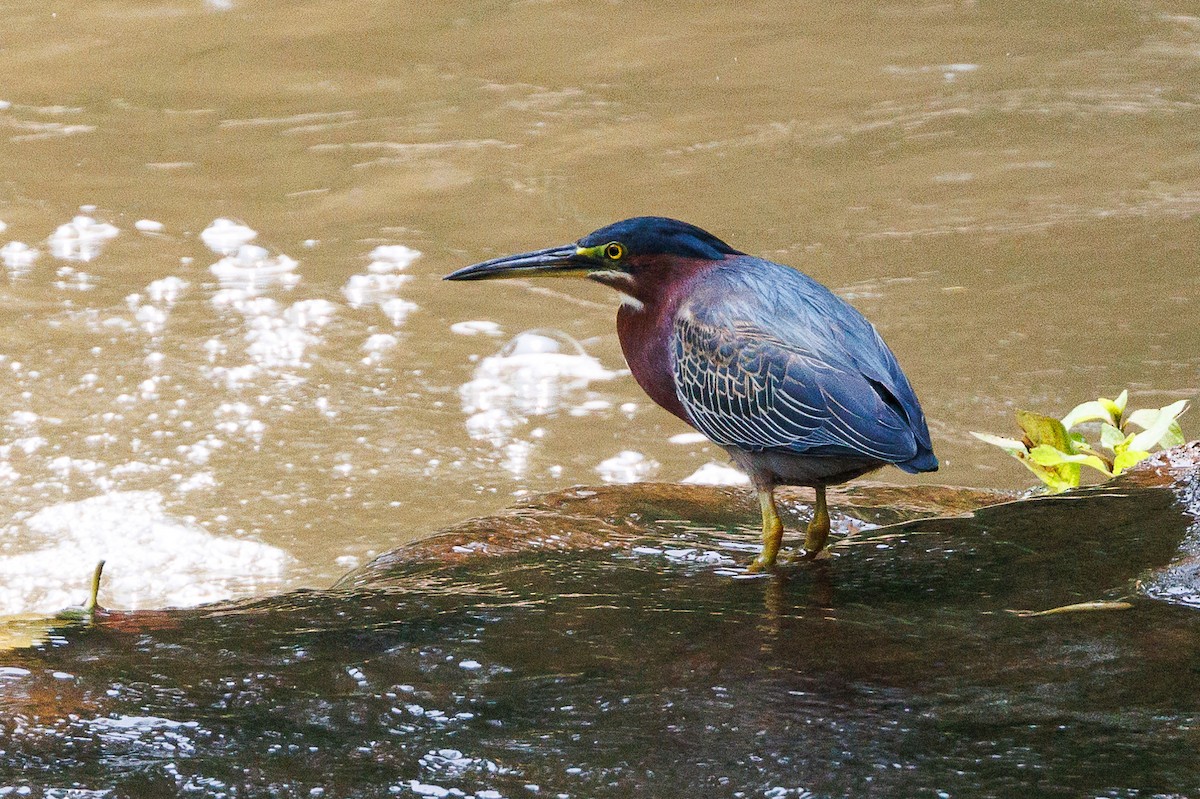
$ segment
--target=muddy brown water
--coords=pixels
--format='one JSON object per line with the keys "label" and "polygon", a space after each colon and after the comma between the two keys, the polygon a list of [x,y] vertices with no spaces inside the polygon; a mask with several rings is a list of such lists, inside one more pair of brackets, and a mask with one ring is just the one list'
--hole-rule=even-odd
{"label": "muddy brown water", "polygon": [[[1197,391],[1196,271],[1200,199],[1200,27],[1193,9],[1163,3],[1037,4],[918,3],[712,4],[487,3],[419,5],[315,2],[297,6],[199,0],[185,3],[1,4],[0,247],[16,241],[41,253],[27,265],[14,248],[0,296],[7,310],[0,339],[0,476],[5,552],[32,558],[5,576],[24,582],[5,610],[49,609],[82,589],[90,560],[103,549],[127,606],[162,605],[167,596],[138,578],[158,562],[138,557],[157,537],[88,536],[70,524],[98,513],[189,528],[192,561],[217,546],[228,558],[170,573],[199,587],[193,600],[327,583],[352,565],[444,525],[507,506],[515,495],[601,481],[597,466],[627,449],[644,456],[630,476],[678,481],[723,454],[704,444],[670,442],[686,429],[648,402],[627,374],[562,389],[551,377],[547,401],[492,436],[473,437],[460,389],[509,338],[534,327],[564,330],[611,372],[623,368],[613,329],[614,297],[585,284],[445,286],[439,276],[477,259],[570,240],[602,224],[641,212],[673,215],[709,228],[742,249],[802,268],[853,301],[883,331],[922,396],[947,483],[1012,488],[1027,484],[1024,472],[966,435],[971,428],[1006,433],[1015,406],[1062,413],[1077,401],[1131,387],[1135,404],[1157,406]],[[269,258],[294,258],[293,284],[263,279],[252,308],[229,299],[210,267],[221,259],[198,235],[223,217],[251,228]],[[347,296],[381,245],[403,245],[422,254],[376,294]],[[80,214],[117,229],[80,259],[79,236],[54,232]],[[62,537],[82,555],[56,576],[44,573],[66,553],[47,554]],[[147,289],[163,277],[188,284],[173,295]],[[475,336],[450,331],[462,321],[493,323]],[[311,299],[332,303],[305,316],[288,308]],[[235,544],[249,539],[271,548],[243,553]],[[241,560],[265,564],[241,574]]]}
{"label": "muddy brown water", "polygon": [[[1196,253],[1200,235],[1200,26],[1194,10],[1164,3],[0,3],[0,246],[20,242],[41,252],[29,266],[6,267],[0,340],[0,509],[7,520],[2,547],[37,559],[10,575],[31,582],[46,565],[63,561],[45,554],[69,521],[25,521],[50,507],[98,497],[97,504],[54,512],[196,526],[193,555],[245,539],[273,548],[171,573],[201,586],[196,598],[326,584],[357,562],[447,524],[497,510],[521,494],[601,481],[598,465],[628,449],[645,459],[634,474],[679,481],[722,453],[702,443],[670,443],[687,430],[652,405],[625,374],[552,393],[493,438],[473,438],[460,389],[514,335],[535,327],[558,329],[613,372],[623,368],[613,328],[615,299],[599,286],[572,284],[443,285],[440,276],[472,260],[567,241],[617,218],[646,213],[670,214],[708,228],[750,252],[802,268],[850,299],[882,330],[917,387],[948,484],[1016,488],[1027,484],[1025,472],[967,434],[972,429],[1006,433],[1018,406],[1063,413],[1076,401],[1133,390],[1134,405],[1162,405],[1197,392]],[[222,296],[211,266],[221,259],[198,235],[220,217],[247,225],[270,257],[291,257],[294,286],[265,279],[249,309]],[[108,547],[113,580],[156,567],[137,558],[155,538],[67,540],[86,552],[38,607],[80,590],[95,551]],[[353,303],[345,291],[380,245],[404,245],[422,254],[402,272],[411,279]],[[88,261],[47,239],[80,213],[118,229]],[[129,607],[162,604],[166,596],[131,575],[123,596]],[[172,303],[147,287],[168,276],[187,282]],[[468,320],[495,323],[488,332],[465,336],[450,326]],[[329,301],[307,316],[286,311],[300,301]],[[268,565],[237,575],[239,559]]]}
{"label": "muddy brown water", "polygon": [[[1159,406],[1197,393],[1196,257],[1200,244],[1200,9],[1185,3],[755,3],[748,6],[628,3],[269,4],[173,2],[0,3],[0,484],[0,614],[46,613],[81,599],[94,561],[106,557],[111,606],[148,609],[327,585],[381,552],[543,491],[623,479],[681,480],[722,456],[644,398],[623,367],[612,324],[616,300],[601,287],[563,282],[448,286],[439,277],[474,260],[569,241],[607,222],[644,212],[675,216],[708,228],[738,248],[798,267],[831,286],[876,322],[920,394],[943,466],[937,482],[1011,490],[1029,485],[1023,469],[968,436],[969,429],[1008,433],[1015,407],[1062,413],[1079,401],[1131,389],[1133,406]],[[1134,796],[1136,763],[1114,729],[1167,724],[1157,742],[1174,747],[1195,715],[1190,705],[1171,721],[1119,718],[1093,749],[1123,780],[1086,787]],[[569,335],[556,357],[493,359],[512,338],[535,328]],[[934,696],[903,678],[872,688],[901,728],[908,695]],[[1118,630],[1094,647],[1063,640],[1051,657],[1086,650],[1099,669],[1122,639]],[[1030,742],[1014,732],[987,751],[957,750],[964,758],[1007,759]],[[869,793],[867,770],[846,781],[815,773],[809,785]],[[1029,723],[1051,737],[1057,721],[1043,707]],[[754,783],[755,759],[746,754],[737,779]],[[847,732],[845,751],[869,738],[865,727]],[[884,743],[870,768],[893,769]],[[773,742],[796,730],[764,726]],[[1125,664],[1160,650],[1147,642]],[[988,719],[960,718],[977,735]],[[562,336],[522,340],[534,350]]]}

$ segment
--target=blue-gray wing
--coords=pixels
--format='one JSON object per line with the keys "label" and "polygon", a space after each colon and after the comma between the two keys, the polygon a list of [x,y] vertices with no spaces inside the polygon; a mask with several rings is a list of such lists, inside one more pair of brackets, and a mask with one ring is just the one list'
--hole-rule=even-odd
{"label": "blue-gray wing", "polygon": [[769,291],[751,306],[729,301],[726,292],[699,292],[681,307],[674,322],[674,375],[677,395],[698,430],[718,444],[754,451],[783,450],[820,456],[856,455],[898,464],[909,462],[929,447],[927,430],[917,402],[893,357],[874,330],[858,313],[814,282],[824,292],[818,300],[834,303],[829,309],[772,304]]}

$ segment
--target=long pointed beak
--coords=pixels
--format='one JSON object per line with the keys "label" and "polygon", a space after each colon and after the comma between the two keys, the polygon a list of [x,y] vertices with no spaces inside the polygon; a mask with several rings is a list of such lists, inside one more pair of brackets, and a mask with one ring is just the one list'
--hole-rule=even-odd
{"label": "long pointed beak", "polygon": [[451,281],[497,279],[534,275],[572,275],[585,276],[590,270],[590,261],[579,254],[576,245],[572,244],[489,260],[460,269],[442,278]]}

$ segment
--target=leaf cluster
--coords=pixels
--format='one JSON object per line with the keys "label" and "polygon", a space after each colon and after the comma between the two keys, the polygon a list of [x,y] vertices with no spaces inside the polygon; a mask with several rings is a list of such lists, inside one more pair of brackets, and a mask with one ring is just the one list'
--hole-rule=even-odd
{"label": "leaf cluster", "polygon": [[[1020,440],[983,433],[971,432],[976,438],[1005,450],[1032,471],[1053,494],[1079,486],[1083,465],[1110,477],[1117,475],[1149,456],[1154,447],[1168,448],[1185,442],[1177,419],[1189,406],[1185,399],[1158,409],[1140,409],[1126,415],[1128,392],[1123,391],[1115,400],[1102,398],[1077,405],[1062,420],[1029,411],[1017,410],[1016,421],[1024,435]],[[1099,421],[1099,445],[1095,446],[1074,427]]]}

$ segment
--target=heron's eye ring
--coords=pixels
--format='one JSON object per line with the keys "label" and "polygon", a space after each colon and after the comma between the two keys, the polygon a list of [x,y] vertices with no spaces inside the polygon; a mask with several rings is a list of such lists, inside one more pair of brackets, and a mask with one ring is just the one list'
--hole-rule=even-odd
{"label": "heron's eye ring", "polygon": [[620,243],[612,242],[605,246],[604,251],[604,256],[613,261],[621,260],[625,253],[625,248]]}

